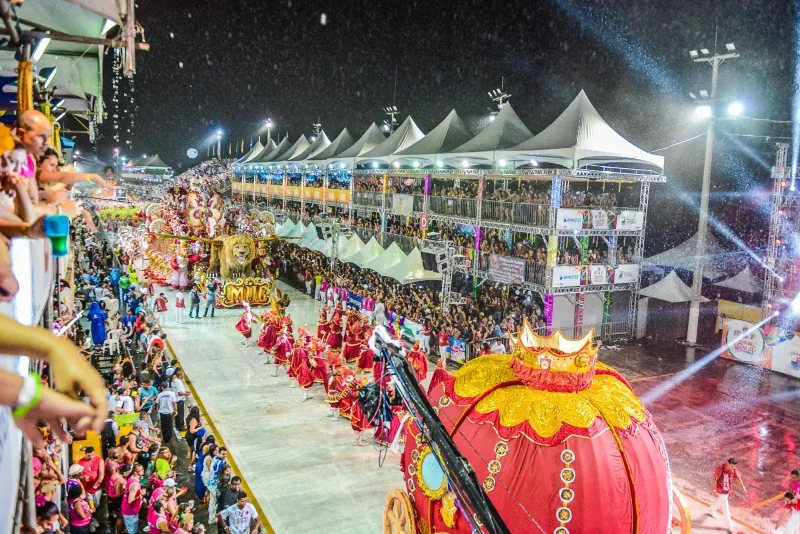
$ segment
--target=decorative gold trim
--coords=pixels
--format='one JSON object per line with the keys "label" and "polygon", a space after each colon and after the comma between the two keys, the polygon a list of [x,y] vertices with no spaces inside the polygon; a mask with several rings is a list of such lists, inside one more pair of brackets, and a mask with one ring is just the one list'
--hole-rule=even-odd
{"label": "decorative gold trim", "polygon": [[423,478],[423,465],[427,456],[434,454],[430,446],[426,445],[420,449],[419,457],[416,462],[417,472],[416,477],[421,491],[432,501],[439,500],[447,493],[447,481],[443,473],[442,484],[439,488],[429,488]]}

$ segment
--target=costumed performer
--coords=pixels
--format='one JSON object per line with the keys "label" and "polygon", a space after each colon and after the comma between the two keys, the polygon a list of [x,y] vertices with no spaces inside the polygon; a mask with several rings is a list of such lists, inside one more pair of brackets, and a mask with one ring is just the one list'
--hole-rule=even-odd
{"label": "costumed performer", "polygon": [[248,342],[252,334],[252,329],[251,324],[257,322],[257,320],[252,313],[249,303],[243,301],[243,306],[244,310],[240,319],[235,326],[236,330],[242,334],[243,336],[242,344],[246,347],[248,346]]}
{"label": "costumed performer", "polygon": [[434,388],[444,380],[449,374],[445,367],[445,361],[441,357],[438,361],[430,382],[427,393],[430,395]]}
{"label": "costumed performer", "polygon": [[326,306],[323,306],[320,310],[320,316],[318,321],[317,336],[320,339],[325,340],[329,332],[328,311]]}
{"label": "costumed performer", "polygon": [[[359,360],[359,355],[361,351],[361,335],[362,327],[355,314],[352,313],[348,316],[346,332],[346,339],[342,353],[343,358],[349,363],[354,361]],[[356,317],[355,321],[352,320]]]}
{"label": "costumed performer", "polygon": [[264,358],[262,363],[266,364],[270,363],[270,350],[274,347],[277,340],[280,321],[276,314],[265,310],[262,313],[263,324],[262,322],[262,329],[257,342],[257,346],[263,349]]}
{"label": "costumed performer", "polygon": [[288,370],[289,358],[294,346],[294,340],[290,323],[284,322],[281,333],[274,346],[269,351],[273,353],[274,359],[274,370],[272,376],[277,376],[278,368],[282,366]]}
{"label": "costumed performer", "polygon": [[420,341],[414,341],[413,349],[407,352],[407,359],[411,366],[414,370],[417,377],[418,382],[422,382],[426,378],[428,370],[428,364],[427,355],[420,348]]}

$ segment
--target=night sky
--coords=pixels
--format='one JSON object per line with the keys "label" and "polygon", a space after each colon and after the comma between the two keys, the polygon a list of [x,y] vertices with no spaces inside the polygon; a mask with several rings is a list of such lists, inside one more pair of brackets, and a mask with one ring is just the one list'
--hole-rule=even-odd
{"label": "night sky", "polygon": [[[704,132],[704,125],[694,120],[688,92],[710,89],[710,67],[689,61],[689,49],[714,46],[715,24],[719,27],[718,49],[733,40],[743,57],[722,65],[719,96],[737,98],[745,103],[747,116],[785,120],[790,118],[795,39],[793,2],[745,1],[731,2],[638,0],[418,2],[226,0],[139,0],[137,13],[152,51],[138,53],[136,84],[138,114],[134,135],[135,156],[158,152],[168,164],[185,168],[193,163],[186,157],[187,148],[196,148],[203,157],[217,127],[225,131],[224,143],[258,137],[268,116],[277,124],[272,134],[309,135],[317,118],[331,140],[346,126],[358,137],[370,123],[383,121],[382,107],[395,103],[400,110],[400,122],[409,113],[426,133],[454,107],[476,132],[494,106],[486,94],[504,80],[515,110],[535,134],[541,130],[583,89],[608,123],[633,143],[652,151]],[[715,145],[715,208],[723,219],[737,225],[735,206],[760,204],[757,191],[768,185],[775,141],[734,135],[790,136],[790,127],[740,120],[721,123]],[[656,236],[648,251],[660,251],[688,237],[697,218],[680,195],[699,192],[705,141],[703,137],[663,152],[670,185],[654,186],[648,237]],[[107,137],[98,144],[101,158],[112,149]],[[664,236],[663,224],[672,223],[677,231]]]}

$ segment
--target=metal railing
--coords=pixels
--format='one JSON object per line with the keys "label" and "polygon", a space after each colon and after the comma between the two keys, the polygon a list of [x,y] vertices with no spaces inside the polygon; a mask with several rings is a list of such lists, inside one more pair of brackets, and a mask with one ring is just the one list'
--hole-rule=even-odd
{"label": "metal railing", "polygon": [[459,217],[474,219],[477,217],[477,200],[466,198],[454,198],[433,196],[429,198],[429,211],[437,215]]}
{"label": "metal railing", "polygon": [[547,227],[549,223],[549,219],[550,207],[545,204],[504,202],[485,200],[482,203],[482,211],[481,216],[482,220],[514,224]]}
{"label": "metal railing", "polygon": [[421,249],[423,245],[423,240],[419,238],[397,234],[390,233],[386,232],[384,239],[384,248],[388,248],[392,243],[396,243],[401,250],[406,254],[409,254],[415,247]]}
{"label": "metal railing", "polygon": [[354,205],[359,205],[375,207],[383,207],[383,195],[381,192],[369,191],[355,191],[353,201]]}

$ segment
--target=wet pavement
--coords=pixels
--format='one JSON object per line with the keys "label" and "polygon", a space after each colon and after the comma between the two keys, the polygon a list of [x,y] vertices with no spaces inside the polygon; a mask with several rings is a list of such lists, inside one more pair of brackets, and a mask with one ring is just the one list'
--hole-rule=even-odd
{"label": "wet pavement", "polygon": [[[600,359],[620,371],[629,380],[652,414],[662,433],[669,453],[675,485],[692,501],[693,510],[704,510],[699,502],[710,503],[712,479],[715,467],[731,456],[738,460],[738,467],[747,488],[746,498],[739,486],[731,500],[732,514],[746,525],[770,532],[780,512],[777,504],[768,504],[751,511],[750,507],[787,490],[789,486],[789,471],[800,467],[797,448],[800,442],[800,380],[725,359],[711,357],[705,366],[697,363],[718,347],[692,348],[680,345],[630,344],[600,349]],[[724,526],[721,521],[694,515],[694,527],[709,527],[709,532]],[[674,387],[652,400],[648,400],[662,384],[674,382]],[[697,370],[687,376],[678,374],[694,365]],[[743,531],[758,531],[739,524]]]}

